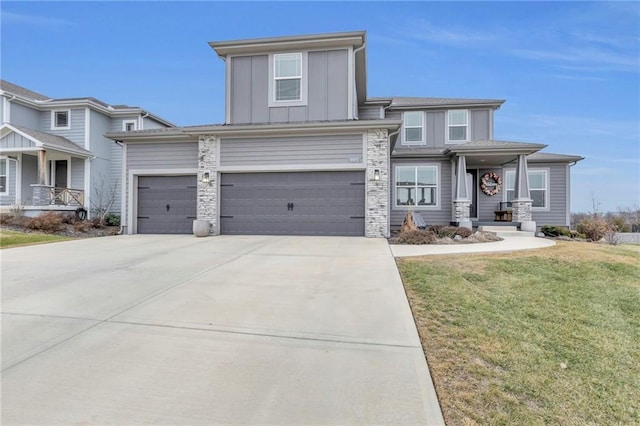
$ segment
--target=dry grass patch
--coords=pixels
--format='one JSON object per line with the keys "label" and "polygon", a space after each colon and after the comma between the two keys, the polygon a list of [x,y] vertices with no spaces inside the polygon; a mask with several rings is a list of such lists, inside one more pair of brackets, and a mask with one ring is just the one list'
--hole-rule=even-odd
{"label": "dry grass patch", "polygon": [[461,255],[403,259],[398,262],[447,423],[451,425],[466,424],[640,424],[640,333],[640,253],[626,246],[609,246],[590,243],[560,242],[555,247],[533,251],[479,255]]}

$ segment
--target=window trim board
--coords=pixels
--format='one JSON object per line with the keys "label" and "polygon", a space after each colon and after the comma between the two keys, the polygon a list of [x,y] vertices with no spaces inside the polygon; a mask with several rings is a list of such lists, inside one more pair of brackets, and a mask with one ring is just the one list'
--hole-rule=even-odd
{"label": "window trim board", "polygon": [[[446,144],[451,144],[464,143],[469,141],[470,131],[470,109],[451,109],[447,111],[446,115],[446,119],[445,140]],[[450,111],[464,111],[466,114],[466,125],[450,125]],[[465,127],[466,129],[465,139],[450,139],[450,127]]]}
{"label": "window trim board", "polygon": [[[427,119],[425,111],[404,111],[402,114],[402,145],[426,145],[426,119]],[[406,122],[405,115],[408,113],[421,113],[422,119],[422,123],[420,127],[416,126],[411,126],[407,127]],[[419,128],[422,130],[421,139],[420,141],[407,141],[406,136],[406,132],[407,128]]]}
{"label": "window trim board", "polygon": [[[436,162],[432,162],[428,163],[409,163],[393,164],[393,196],[392,209],[397,210],[406,211],[410,209],[419,210],[442,210],[441,205],[442,189],[441,164]],[[398,196],[397,195],[397,171],[398,167],[435,167],[436,171],[436,204],[424,206],[416,205],[409,206],[397,205]]]}
{"label": "window trim board", "polygon": [[[51,111],[51,129],[54,130],[67,130],[71,129],[71,109],[55,109]],[[56,117],[56,113],[60,113],[58,112],[66,112],[67,114],[67,126],[57,126]]]}
{"label": "window trim board", "polygon": [[[308,106],[308,51],[295,51],[293,52],[285,52],[269,53],[268,58],[268,106],[271,107]],[[279,55],[287,55],[290,54],[299,54],[301,59],[300,93],[300,100],[285,100],[279,101],[275,99],[276,94],[275,73],[275,57]]]}
{"label": "window trim board", "polygon": [[[532,204],[532,211],[539,211],[544,212],[551,211],[550,200],[550,168],[546,167],[527,168],[529,173],[537,171],[541,171],[545,172],[545,207],[533,206]],[[502,192],[502,201],[507,202],[507,190],[508,192],[507,183],[507,173],[514,173],[514,181],[515,177],[516,168],[503,168],[504,182],[504,189]],[[531,192],[531,186],[530,189]]]}

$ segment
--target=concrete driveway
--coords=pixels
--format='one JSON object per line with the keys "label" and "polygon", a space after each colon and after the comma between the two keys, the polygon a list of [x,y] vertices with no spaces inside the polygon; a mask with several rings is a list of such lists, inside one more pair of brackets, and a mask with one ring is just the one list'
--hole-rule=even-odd
{"label": "concrete driveway", "polygon": [[443,423],[418,336],[393,258],[385,239],[318,237],[218,237],[198,239],[190,236],[117,236],[11,249],[1,251],[2,273],[2,424],[439,424]]}

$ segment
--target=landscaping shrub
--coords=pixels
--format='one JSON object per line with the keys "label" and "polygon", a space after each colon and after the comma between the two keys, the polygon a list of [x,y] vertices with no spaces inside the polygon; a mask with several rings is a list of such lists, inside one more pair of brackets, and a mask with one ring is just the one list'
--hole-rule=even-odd
{"label": "landscaping shrub", "polygon": [[77,232],[87,232],[93,228],[93,223],[89,221],[76,221],[73,225],[73,229]]}
{"label": "landscaping shrub", "polygon": [[462,238],[466,238],[473,234],[470,229],[463,227],[450,226],[442,225],[433,225],[428,230],[435,233],[439,238],[453,238],[457,235]]}
{"label": "landscaping shrub", "polygon": [[13,216],[7,213],[1,213],[0,216],[0,224],[5,225],[11,224],[11,222],[13,218]]}
{"label": "landscaping shrub", "polygon": [[613,226],[601,217],[589,217],[582,220],[577,226],[577,231],[580,233],[585,235],[588,240],[595,241],[600,241],[607,233],[612,231]]}
{"label": "landscaping shrub", "polygon": [[560,236],[573,237],[571,231],[564,227],[551,225],[543,225],[541,228],[541,232],[548,237],[556,237]]}
{"label": "landscaping shrub", "polygon": [[120,216],[110,213],[105,216],[104,221],[104,225],[109,226],[119,226],[120,224]]}
{"label": "landscaping shrub", "polygon": [[104,227],[104,226],[100,217],[96,217],[87,222],[91,223],[92,227],[98,229],[100,229]]}
{"label": "landscaping shrub", "polygon": [[61,214],[54,212],[46,212],[36,217],[32,218],[27,225],[28,228],[46,233],[59,231],[63,226],[63,218]]}
{"label": "landscaping shrub", "polygon": [[432,244],[437,242],[437,237],[435,233],[431,231],[413,230],[409,231],[401,232],[396,239],[396,242],[400,244],[411,244],[415,245]]}

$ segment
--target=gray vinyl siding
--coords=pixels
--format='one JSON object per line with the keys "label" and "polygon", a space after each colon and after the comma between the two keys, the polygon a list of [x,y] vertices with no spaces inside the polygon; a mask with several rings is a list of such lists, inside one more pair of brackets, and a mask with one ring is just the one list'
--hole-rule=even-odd
{"label": "gray vinyl siding", "polygon": [[470,140],[490,140],[490,119],[491,115],[489,110],[470,110],[469,114],[470,116],[470,134]]}
{"label": "gray vinyl siding", "polygon": [[[14,102],[9,103],[10,113],[10,122],[14,125],[27,127],[36,130],[40,130],[41,118],[42,113],[40,111],[18,104]],[[46,128],[41,130],[46,131]]]}
{"label": "gray vinyl siding", "polygon": [[138,117],[138,115],[132,115],[128,116],[120,116],[113,118],[111,118],[109,125],[109,132],[120,132],[124,131],[123,127],[123,123],[124,121],[128,121],[135,120],[137,123]]}
{"label": "gray vinyl siding", "polygon": [[0,121],[1,119],[3,123],[4,121],[4,103],[5,98],[4,96],[0,96]]}
{"label": "gray vinyl siding", "polygon": [[568,164],[540,163],[531,163],[527,166],[529,170],[544,169],[548,169],[549,176],[548,179],[549,201],[549,211],[533,210],[533,219],[539,227],[546,224],[560,226],[570,226],[567,222],[567,193],[568,189],[567,174]]}
{"label": "gray vinyl siding", "polygon": [[23,204],[28,205],[32,204],[33,196],[33,189],[30,185],[38,182],[38,161],[36,156],[26,154],[22,154],[21,163],[22,174],[21,181],[21,200]]}
{"label": "gray vinyl siding", "polygon": [[[127,169],[125,187],[125,200],[129,200],[129,170],[154,169],[159,170],[182,169],[194,169],[194,172],[198,167],[198,142],[153,142],[149,143],[127,143],[127,152],[126,165]],[[126,225],[127,219],[128,209],[124,208],[124,213],[125,217],[121,218],[121,223]]]}
{"label": "gray vinyl siding", "polygon": [[0,148],[28,148],[35,147],[35,144],[30,140],[14,132],[12,132],[0,139]]}
{"label": "gray vinyl siding", "polygon": [[148,117],[144,117],[146,118],[143,118],[143,129],[152,129],[165,128],[168,127],[160,123],[155,120]]}
{"label": "gray vinyl siding", "polygon": [[363,134],[353,134],[349,135],[286,137],[224,139],[220,140],[220,166],[262,166],[285,165],[312,165],[316,164],[329,165],[337,165],[362,163],[363,155]]}
{"label": "gray vinyl siding", "polygon": [[[51,110],[44,111],[41,115],[41,122],[42,124],[41,131],[64,137],[81,147],[88,149],[85,143],[85,109],[71,109],[71,125],[69,130],[52,129],[51,124]],[[65,108],[60,108],[60,110],[65,110]]]}
{"label": "gray vinyl siding", "polygon": [[308,53],[307,104],[302,106],[269,107],[269,55],[240,56],[230,58],[229,86],[230,90],[230,122],[234,124],[247,123],[290,122],[340,120],[348,119],[348,50],[315,51]]}
{"label": "gray vinyl siding", "polygon": [[115,177],[111,175],[112,149],[115,144],[112,140],[106,139],[103,135],[109,131],[111,119],[101,113],[92,110],[90,113],[90,150],[95,156],[90,163],[90,188],[91,186],[90,208],[95,209],[101,202],[98,196],[98,192],[102,191],[103,195],[102,199],[102,203],[106,203],[107,199],[112,187],[116,185],[116,201],[111,210],[115,212],[119,211],[120,199],[120,188],[114,180],[114,178],[119,178],[119,173]]}
{"label": "gray vinyl siding", "polygon": [[7,195],[0,195],[0,205],[5,206],[9,206],[15,204],[16,198],[16,161],[11,160],[6,158],[3,160],[7,161],[7,177],[6,181],[7,185]]}
{"label": "gray vinyl siding", "polygon": [[358,110],[358,115],[360,120],[371,120],[380,119],[381,113],[381,106],[360,106]]}
{"label": "gray vinyl siding", "polygon": [[84,190],[84,178],[85,160],[80,158],[72,157],[71,160],[71,178],[69,187],[73,189],[79,189]]}
{"label": "gray vinyl siding", "polygon": [[450,224],[452,217],[452,191],[451,164],[449,160],[429,160],[425,159],[405,160],[392,160],[391,185],[391,206],[390,223],[392,228],[396,229],[401,226],[408,209],[395,206],[395,166],[404,165],[438,165],[440,171],[439,182],[440,184],[438,189],[440,197],[440,202],[437,209],[430,210],[422,209],[418,207],[413,208],[413,211],[421,215],[427,225],[445,224]]}

